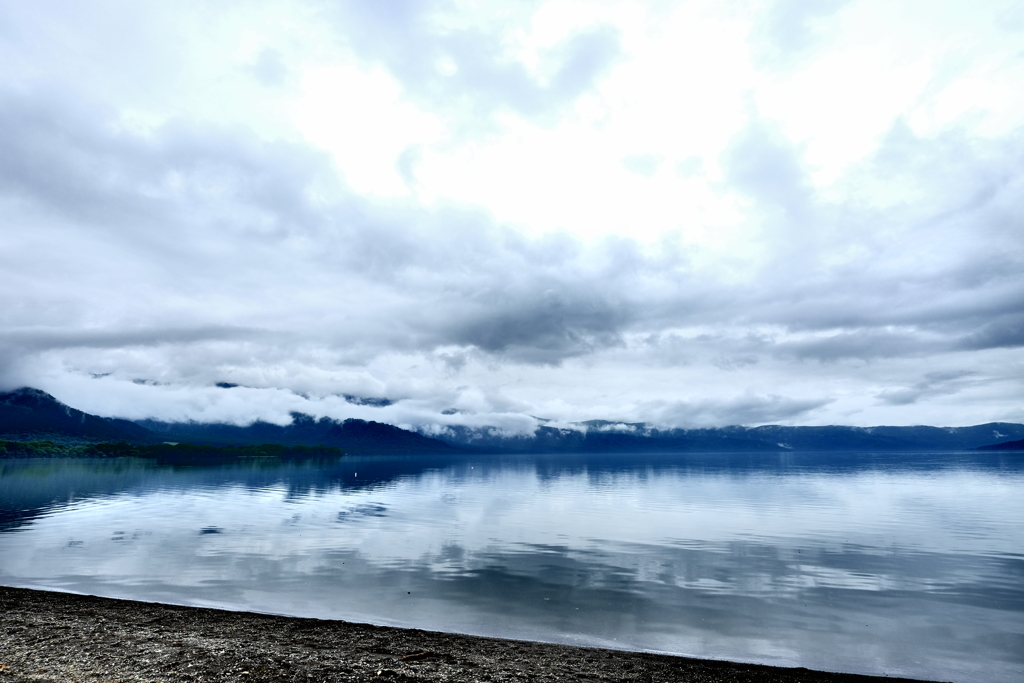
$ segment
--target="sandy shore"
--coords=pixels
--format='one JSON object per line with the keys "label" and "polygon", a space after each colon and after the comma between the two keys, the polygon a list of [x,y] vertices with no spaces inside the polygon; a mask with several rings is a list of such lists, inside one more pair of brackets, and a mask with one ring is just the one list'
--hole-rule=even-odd
{"label": "sandy shore", "polygon": [[234,681],[248,682],[413,681],[518,683],[549,681],[622,681],[649,683],[660,681],[729,682],[856,682],[910,680],[838,674],[638,653],[496,639],[332,621],[293,618],[146,603],[0,587],[0,683],[90,681],[115,682]]}

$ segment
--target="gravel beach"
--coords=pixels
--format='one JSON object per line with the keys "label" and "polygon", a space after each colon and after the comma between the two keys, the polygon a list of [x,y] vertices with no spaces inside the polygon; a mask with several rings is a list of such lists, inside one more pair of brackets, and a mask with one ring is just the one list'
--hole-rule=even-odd
{"label": "gravel beach", "polygon": [[389,681],[524,683],[528,681],[623,681],[649,683],[658,681],[731,682],[856,682],[910,680],[829,673],[640,653],[488,638],[332,621],[295,618],[128,601],[52,592],[0,587],[0,683],[88,681],[117,682],[234,681],[244,682]]}

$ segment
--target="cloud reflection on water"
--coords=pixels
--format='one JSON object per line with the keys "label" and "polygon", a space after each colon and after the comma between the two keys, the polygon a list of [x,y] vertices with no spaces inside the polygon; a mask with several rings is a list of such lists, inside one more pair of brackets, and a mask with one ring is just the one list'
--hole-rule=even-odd
{"label": "cloud reflection on water", "polygon": [[1024,517],[1024,467],[999,456],[944,456],[896,465],[877,455],[845,468],[837,455],[827,468],[808,457],[730,462],[729,455],[622,459],[617,457],[345,459],[329,466],[248,464],[231,467],[174,469],[121,463],[9,463],[0,474],[0,492],[21,492],[19,501],[2,496],[6,510],[21,509],[17,534],[0,534],[0,582],[106,595],[547,640],[627,647],[841,670],[974,680],[1013,680],[1024,666],[1024,558],[1018,520]]}

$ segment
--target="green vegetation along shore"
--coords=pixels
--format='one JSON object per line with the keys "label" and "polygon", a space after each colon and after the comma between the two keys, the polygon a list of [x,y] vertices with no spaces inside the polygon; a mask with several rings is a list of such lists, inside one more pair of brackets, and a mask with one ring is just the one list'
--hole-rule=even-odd
{"label": "green vegetation along shore", "polygon": [[345,454],[340,448],[327,446],[287,446],[271,444],[240,446],[214,446],[183,443],[172,443],[141,445],[124,442],[75,445],[67,445],[48,440],[22,441],[0,441],[0,458],[97,458],[130,457],[153,459],[166,462],[199,463],[226,462],[244,458],[263,458],[270,457],[288,460],[336,458]]}

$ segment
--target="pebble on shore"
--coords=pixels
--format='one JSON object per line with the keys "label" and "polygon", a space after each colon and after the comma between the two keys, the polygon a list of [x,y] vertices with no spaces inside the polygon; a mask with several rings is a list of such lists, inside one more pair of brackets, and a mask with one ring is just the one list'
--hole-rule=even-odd
{"label": "pebble on shore", "polygon": [[659,681],[792,683],[827,682],[862,683],[909,680],[811,671],[652,654],[488,638],[418,630],[147,603],[16,588],[0,587],[0,683],[64,683],[69,681],[147,683],[243,681],[247,683],[337,681],[484,683],[610,682],[651,683]]}

